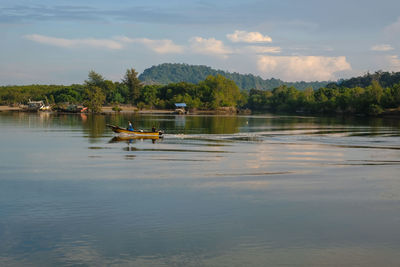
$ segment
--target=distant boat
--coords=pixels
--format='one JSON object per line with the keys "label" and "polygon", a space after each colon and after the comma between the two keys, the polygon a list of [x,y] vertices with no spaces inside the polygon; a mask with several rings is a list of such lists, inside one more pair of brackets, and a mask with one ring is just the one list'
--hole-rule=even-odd
{"label": "distant boat", "polygon": [[71,104],[64,108],[60,108],[57,110],[61,112],[72,113],[82,113],[87,112],[88,108],[83,106],[79,106],[75,104]]}
{"label": "distant boat", "polygon": [[38,109],[41,111],[51,111],[51,107],[49,105],[45,105],[41,107]]}
{"label": "distant boat", "polygon": [[149,131],[137,130],[131,131],[121,127],[108,124],[107,123],[108,128],[109,126],[113,132],[120,134],[131,136],[143,137],[158,138],[162,138],[163,136],[163,132],[159,130],[158,132],[157,130]]}
{"label": "distant boat", "polygon": [[27,108],[28,111],[50,111],[51,109],[51,107],[47,105],[45,105],[43,101],[33,101],[29,100]]}

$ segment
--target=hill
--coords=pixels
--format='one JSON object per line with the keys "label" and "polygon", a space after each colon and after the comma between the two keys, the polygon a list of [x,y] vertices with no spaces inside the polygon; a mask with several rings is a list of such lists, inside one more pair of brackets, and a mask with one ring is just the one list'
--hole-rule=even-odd
{"label": "hill", "polygon": [[226,72],[221,70],[215,70],[210,67],[202,65],[174,64],[169,63],[166,63],[155,66],[153,66],[145,70],[139,77],[140,80],[146,84],[159,84],[166,85],[172,83],[182,82],[197,83],[206,79],[207,76],[212,75],[214,76],[218,74],[232,80],[237,84],[239,88],[245,90],[256,89],[271,90],[280,86],[281,85],[293,86],[299,90],[303,90],[308,87],[315,89],[326,86],[329,82],[283,82],[282,80],[273,78],[269,79],[262,79],[261,77],[250,74],[243,74]]}
{"label": "hill", "polygon": [[364,88],[371,85],[373,81],[378,81],[382,87],[392,87],[396,84],[400,83],[400,72],[385,72],[379,71],[372,74],[368,73],[362,76],[350,78],[351,79],[341,80],[336,83],[330,83],[326,86],[329,88],[338,88],[336,87],[345,88],[351,88],[360,87]]}

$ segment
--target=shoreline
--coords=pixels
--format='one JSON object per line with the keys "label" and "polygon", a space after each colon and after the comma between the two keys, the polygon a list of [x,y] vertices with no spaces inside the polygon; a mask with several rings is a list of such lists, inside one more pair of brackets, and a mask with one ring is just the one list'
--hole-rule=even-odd
{"label": "shoreline", "polygon": [[14,107],[8,106],[0,105],[0,112],[3,111],[22,111],[22,108],[18,107]]}
{"label": "shoreline", "polygon": [[[139,109],[133,106],[121,106],[122,110],[118,112],[112,110],[112,106],[103,106],[100,114],[126,113],[149,114],[171,114],[180,115],[175,110],[163,109]],[[230,110],[223,110],[196,110],[188,112],[188,115],[248,115],[253,113],[253,111],[246,111],[237,113]],[[386,110],[380,114],[376,116],[352,114],[346,115],[352,117],[360,117],[383,118],[400,118],[400,107]],[[24,110],[24,107],[19,106],[15,107],[15,106],[0,105],[0,112],[31,112]],[[329,114],[331,115],[323,114],[305,114],[311,116],[343,116],[343,114]],[[301,115],[296,113],[297,114],[286,114],[289,115]],[[80,114],[79,112],[74,114]]]}
{"label": "shoreline", "polygon": [[[122,110],[118,113],[141,113],[145,114],[147,113],[168,114],[173,114],[175,110],[171,110],[151,109],[147,109],[139,110],[138,108],[134,107],[122,107]],[[0,112],[12,111],[25,112],[30,112],[25,110],[24,111],[24,107],[16,107],[4,105],[0,105]],[[102,109],[101,113],[115,113],[117,112],[113,111],[111,106],[103,106]],[[80,112],[75,112],[78,113]]]}
{"label": "shoreline", "polygon": [[111,106],[103,106],[102,109],[101,113],[130,113],[149,114],[173,114],[174,112],[173,110],[155,109],[143,109],[141,110],[136,107],[132,106],[121,106],[121,108],[122,110],[118,112],[114,111],[113,111]]}
{"label": "shoreline", "polygon": [[[122,111],[117,112],[112,110],[112,106],[103,106],[100,114],[126,113],[149,114],[174,114],[179,115],[179,114],[183,115],[182,113],[178,113],[174,110],[166,109],[139,109],[133,106],[120,106]],[[215,115],[237,115],[236,109],[234,113],[232,109],[221,109],[219,110],[198,110],[190,111],[186,114],[190,115],[192,114]],[[25,110],[23,106],[16,107],[4,105],[0,105],[0,112],[6,112],[10,111],[19,112],[31,112]],[[248,112],[246,113],[238,113],[241,114],[251,114]],[[73,113],[81,113],[79,112],[70,112]],[[64,113],[69,113],[68,111]]]}

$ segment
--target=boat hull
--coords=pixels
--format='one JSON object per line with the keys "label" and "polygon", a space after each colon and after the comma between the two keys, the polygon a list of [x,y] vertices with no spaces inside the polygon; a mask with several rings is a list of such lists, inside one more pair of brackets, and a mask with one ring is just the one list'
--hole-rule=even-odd
{"label": "boat hull", "polygon": [[112,125],[108,125],[106,126],[110,127],[113,132],[124,135],[139,137],[161,138],[163,137],[163,132],[161,131],[154,131],[156,132],[148,131],[130,131],[126,129],[116,126]]}

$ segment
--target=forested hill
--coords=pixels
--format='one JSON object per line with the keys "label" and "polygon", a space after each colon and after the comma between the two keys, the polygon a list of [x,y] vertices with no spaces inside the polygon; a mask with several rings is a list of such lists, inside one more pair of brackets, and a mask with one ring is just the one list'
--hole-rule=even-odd
{"label": "forested hill", "polygon": [[146,69],[139,77],[139,79],[146,84],[159,84],[166,85],[172,83],[182,82],[197,83],[206,79],[207,76],[212,75],[214,76],[218,74],[234,81],[238,87],[245,90],[258,89],[271,90],[280,86],[281,85],[293,86],[299,90],[303,90],[308,87],[311,87],[315,90],[325,86],[329,83],[327,82],[284,82],[279,79],[275,79],[273,78],[265,80],[258,76],[247,74],[231,73],[220,70],[215,70],[210,67],[202,65],[174,64],[170,63],[166,63]]}
{"label": "forested hill", "polygon": [[378,81],[381,86],[385,88],[386,87],[393,87],[393,85],[400,83],[400,72],[385,72],[379,71],[372,74],[368,73],[363,76],[355,77],[346,80],[342,80],[336,83],[331,83],[326,86],[329,88],[338,88],[336,87],[351,88],[360,87],[364,88],[371,85],[373,81]]}

